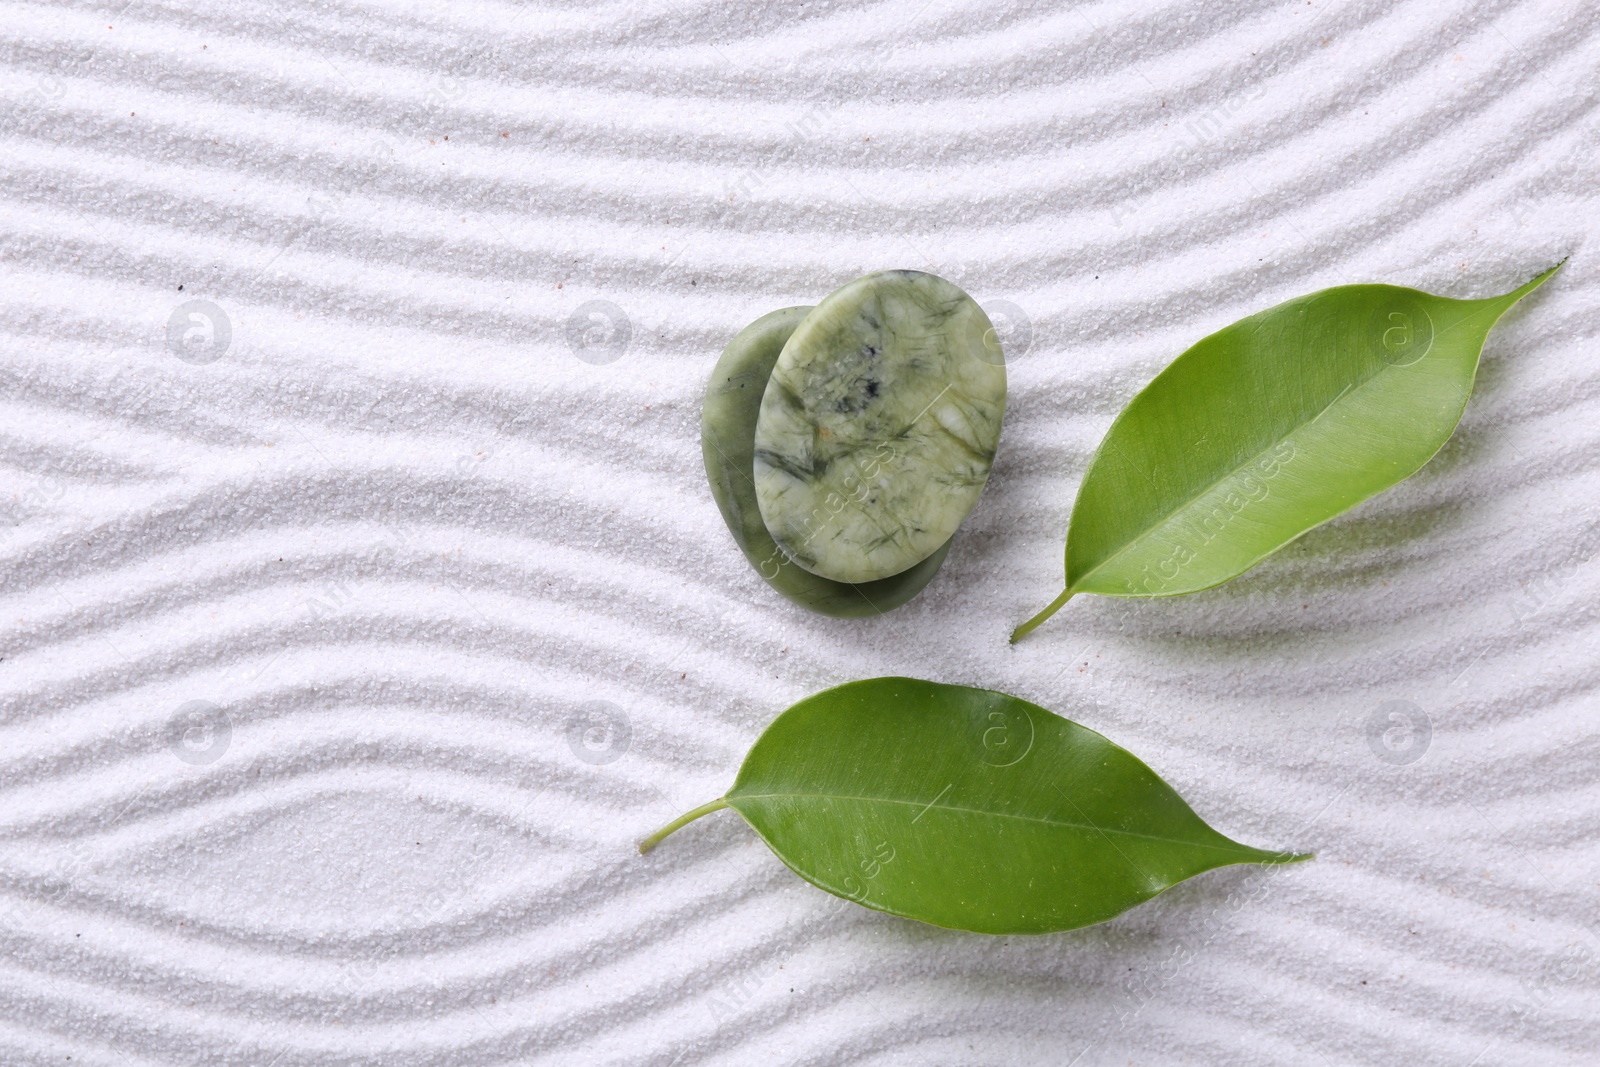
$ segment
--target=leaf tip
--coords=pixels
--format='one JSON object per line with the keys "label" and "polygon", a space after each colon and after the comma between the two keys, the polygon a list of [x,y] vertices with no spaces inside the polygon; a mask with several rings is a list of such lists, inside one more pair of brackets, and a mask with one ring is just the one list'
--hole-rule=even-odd
{"label": "leaf tip", "polygon": [[1556,264],[1500,298],[1508,308],[1539,287],[1562,268],[1570,257],[1570,255],[1563,258]]}
{"label": "leaf tip", "polygon": [[1536,286],[1551,277],[1560,270],[1570,258],[1570,254],[1563,257],[1553,266],[1538,275],[1527,284],[1529,288]]}

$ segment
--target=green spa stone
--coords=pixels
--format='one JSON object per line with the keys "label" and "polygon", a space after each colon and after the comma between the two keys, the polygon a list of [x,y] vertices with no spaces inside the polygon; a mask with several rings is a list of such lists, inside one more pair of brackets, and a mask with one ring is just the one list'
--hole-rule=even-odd
{"label": "green spa stone", "polygon": [[702,412],[702,453],[711,489],[722,516],[742,552],[764,580],[787,599],[819,613],[842,618],[874,617],[903,605],[923,589],[939,570],[949,549],[948,541],[925,559],[901,573],[863,584],[840,583],[816,575],[795,565],[774,542],[761,519],[753,478],[754,437],[762,396],[784,344],[812,308],[795,306],[768,314],[746,327],[728,344],[711,375]]}
{"label": "green spa stone", "polygon": [[837,582],[862,584],[900,573],[927,559],[947,543],[975,504],[989,474],[1001,430],[1007,388],[1004,364],[992,325],[978,304],[953,284],[924,272],[898,270],[869,274],[834,291],[799,321],[782,349],[766,385],[755,428],[753,466],[756,498],[765,528],[787,556],[809,572]]}

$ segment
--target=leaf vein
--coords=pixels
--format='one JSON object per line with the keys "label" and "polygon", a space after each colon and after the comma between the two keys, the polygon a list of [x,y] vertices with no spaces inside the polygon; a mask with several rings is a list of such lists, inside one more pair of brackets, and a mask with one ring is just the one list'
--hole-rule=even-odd
{"label": "leaf vein", "polygon": [[1350,384],[1312,417],[1298,424],[1234,467],[1220,475],[1152,521],[1114,552],[1082,575],[1069,586],[1069,590],[1076,592],[1081,584],[1128,552],[1140,547],[1151,534],[1191,507],[1198,500],[1250,467],[1273,450],[1319,421],[1352,391],[1364,387],[1389,368],[1380,369],[1360,382]]}
{"label": "leaf vein", "polygon": [[[1227,852],[1252,855],[1273,854],[1239,844],[1224,845],[1113,828],[1108,829],[1091,824],[936,803],[924,806],[930,809],[1011,819],[1104,834],[1114,834],[1166,843],[1190,845]],[[819,799],[892,804],[911,807],[923,807],[918,801],[881,797],[812,793],[730,794],[725,798],[731,803],[747,800],[778,799]]]}

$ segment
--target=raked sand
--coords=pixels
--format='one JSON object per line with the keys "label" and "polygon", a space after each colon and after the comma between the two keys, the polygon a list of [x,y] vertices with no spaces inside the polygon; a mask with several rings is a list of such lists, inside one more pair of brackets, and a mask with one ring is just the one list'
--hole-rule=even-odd
{"label": "raked sand", "polygon": [[[66,2],[0,7],[0,412],[0,1062],[9,1065],[648,1065],[1593,1064],[1600,1046],[1600,256],[1600,16],[1588,0],[1362,3],[677,3],[666,5]],[[1105,926],[1033,939],[955,934],[842,904],[792,876],[730,811],[703,820],[641,859],[637,839],[728,786],[746,747],[779,710],[816,689],[885,673],[1001,688],[1060,711],[1135,751],[1223,832],[1252,844],[1317,851],[1313,864],[1208,873]],[[1281,300],[1340,282],[1384,281],[1462,297],[1501,293],[1567,255],[1568,266],[1489,336],[1478,390],[1454,439],[1421,473],[1219,590],[1161,602],[1082,598],[1014,649],[1005,636],[1060,590],[1062,534],[1088,456],[1118,410],[1164,364],[1205,333]],[[1008,419],[992,478],[935,583],[907,608],[870,623],[812,617],[771,594],[738,554],[712,503],[698,453],[700,391],[721,345],[751,319],[890,266],[937,272],[1004,318],[1011,359]],[[1416,723],[1368,740],[1396,706]]]}

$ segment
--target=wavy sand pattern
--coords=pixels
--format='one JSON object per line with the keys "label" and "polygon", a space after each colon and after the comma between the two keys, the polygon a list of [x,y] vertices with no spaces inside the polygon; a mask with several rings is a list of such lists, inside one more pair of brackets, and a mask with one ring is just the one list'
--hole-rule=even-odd
{"label": "wavy sand pattern", "polygon": [[[966,1064],[1586,1064],[1600,1047],[1600,665],[1600,390],[1596,180],[1600,173],[1600,16],[1587,0],[1367,3],[675,3],[668,5],[64,3],[5,4],[0,257],[0,1063],[21,1065]],[[725,786],[758,730],[793,699],[851,678],[891,673],[1005,688],[1094,726],[1143,756],[1223,832],[1256,844],[1318,851],[1312,865],[1213,872],[1101,928],[1031,939],[955,935],[843,905],[794,879],[731,814],[703,821],[641,860],[635,840]],[[1133,390],[1192,340],[1274,301],[1347,280],[1389,281],[1467,297],[1504,291],[1568,254],[1569,266],[1490,335],[1479,391],[1453,441],[1423,473],[1220,590],[1162,603],[1082,599],[1015,650],[1004,637],[1059,589],[1061,535],[1089,451]],[[896,265],[948,276],[1009,322],[1011,414],[990,485],[930,591],[886,620],[841,623],[800,614],[765,590],[724,532],[699,468],[697,409],[705,375],[724,341],[755,316]],[[1366,727],[1387,701],[1406,701],[1431,732],[1373,748]]]}

